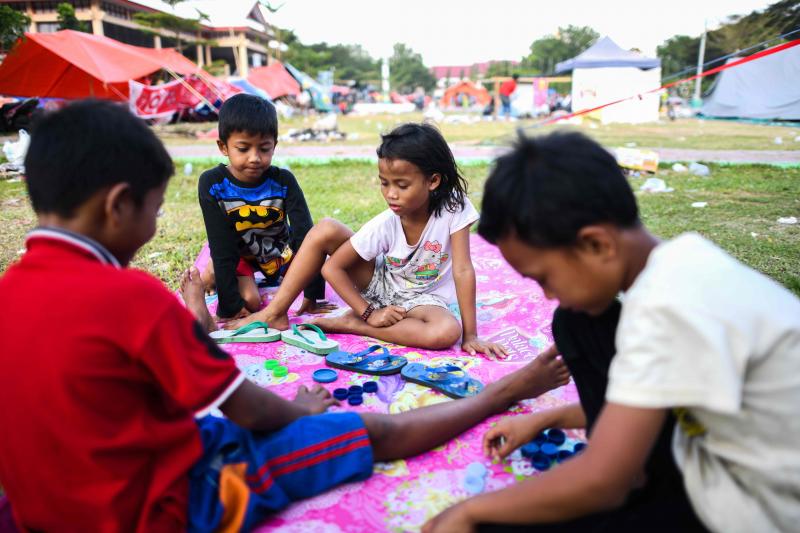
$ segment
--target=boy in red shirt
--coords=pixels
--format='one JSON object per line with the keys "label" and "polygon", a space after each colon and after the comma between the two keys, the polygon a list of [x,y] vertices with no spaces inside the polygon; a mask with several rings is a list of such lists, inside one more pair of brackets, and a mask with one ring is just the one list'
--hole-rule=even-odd
{"label": "boy in red shirt", "polygon": [[[126,268],[136,251],[155,234],[157,216],[174,166],[164,147],[144,124],[115,103],[79,102],[42,119],[33,136],[26,160],[28,191],[40,225],[28,235],[26,253],[0,280],[5,305],[0,310],[0,479],[10,501],[16,524],[27,531],[177,531],[246,530],[294,500],[312,496],[344,482],[367,478],[374,462],[414,455],[436,446],[522,398],[539,394],[561,383],[565,372],[557,359],[542,358],[487,388],[479,396],[396,415],[342,413],[318,415],[334,402],[323,388],[300,388],[294,401],[287,401],[247,381],[230,357],[208,339],[204,329],[161,283],[144,272]],[[206,416],[218,407],[228,418]]]}

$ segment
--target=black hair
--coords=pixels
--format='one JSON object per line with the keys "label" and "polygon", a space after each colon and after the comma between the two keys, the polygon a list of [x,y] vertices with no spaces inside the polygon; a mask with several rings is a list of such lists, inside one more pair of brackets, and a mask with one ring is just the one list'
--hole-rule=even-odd
{"label": "black hair", "polygon": [[220,140],[225,144],[233,132],[243,132],[271,137],[276,141],[278,137],[278,122],[277,113],[274,105],[265,99],[257,96],[240,93],[226,100],[219,112],[218,127]]}
{"label": "black hair", "polygon": [[516,81],[517,80],[518,80],[520,76],[519,75],[518,73],[515,73],[512,75],[512,79]]}
{"label": "black hair", "polygon": [[173,162],[160,140],[142,120],[132,115],[126,107],[117,103],[95,100],[84,100],[42,117],[35,125],[25,160],[26,181],[33,208],[38,213],[54,213],[65,218],[73,217],[75,210],[99,190],[118,183],[128,183],[137,206],[141,204],[147,192],[166,183],[174,171]]}
{"label": "black hair", "polygon": [[443,209],[453,213],[464,207],[467,193],[467,182],[461,174],[451,151],[443,136],[435,126],[427,123],[406,123],[397,127],[389,133],[382,135],[382,141],[376,152],[380,159],[404,160],[415,165],[427,178],[437,173],[442,177],[439,186],[430,193],[428,211],[435,216],[439,216]]}
{"label": "black hair", "polygon": [[591,224],[610,223],[622,228],[632,228],[640,225],[638,210],[633,192],[615,159],[608,151],[591,139],[577,132],[564,133],[556,132],[545,136],[526,138],[521,136],[511,152],[498,158],[485,185],[478,233],[492,243],[511,234],[532,246],[548,248],[575,245],[580,229]]}

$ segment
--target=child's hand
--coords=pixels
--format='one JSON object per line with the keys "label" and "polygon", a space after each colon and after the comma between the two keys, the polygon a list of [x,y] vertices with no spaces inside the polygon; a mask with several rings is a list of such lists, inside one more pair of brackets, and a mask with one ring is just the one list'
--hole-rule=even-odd
{"label": "child's hand", "polygon": [[505,359],[508,355],[507,350],[500,344],[485,341],[477,337],[465,337],[461,346],[462,350],[474,356],[477,353],[484,353],[490,360]]}
{"label": "child's hand", "polygon": [[298,316],[305,314],[326,314],[338,308],[338,306],[325,300],[317,301],[313,299],[304,297],[300,307],[295,314]]}
{"label": "child's hand", "polygon": [[368,324],[374,327],[387,327],[393,325],[406,317],[406,311],[403,307],[391,305],[386,307],[373,311],[367,319]]}
{"label": "child's hand", "polygon": [[493,427],[486,432],[483,439],[483,449],[486,456],[496,461],[502,460],[518,448],[532,440],[543,428],[535,415],[504,417]]}
{"label": "child's hand", "polygon": [[420,531],[423,533],[471,533],[476,531],[476,525],[466,511],[466,506],[462,503],[450,507],[425,523]]}
{"label": "child's hand", "polygon": [[332,398],[328,390],[320,385],[316,385],[310,390],[304,385],[299,387],[294,402],[308,409],[309,414],[317,414],[325,412],[327,408],[333,405],[338,405],[338,401]]}

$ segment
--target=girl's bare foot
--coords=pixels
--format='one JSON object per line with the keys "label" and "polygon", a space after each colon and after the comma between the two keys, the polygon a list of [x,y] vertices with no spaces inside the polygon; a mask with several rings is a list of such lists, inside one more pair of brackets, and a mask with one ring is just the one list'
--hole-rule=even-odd
{"label": "girl's bare foot", "polygon": [[358,334],[361,328],[366,324],[351,310],[340,316],[332,317],[321,317],[312,319],[309,322],[319,327],[326,332],[335,333],[345,333]]}
{"label": "girl's bare foot", "polygon": [[198,269],[196,267],[193,267],[183,272],[180,279],[180,292],[188,310],[193,314],[200,324],[204,327],[206,331],[213,331],[217,329],[213,319],[209,312],[205,302],[205,288]]}

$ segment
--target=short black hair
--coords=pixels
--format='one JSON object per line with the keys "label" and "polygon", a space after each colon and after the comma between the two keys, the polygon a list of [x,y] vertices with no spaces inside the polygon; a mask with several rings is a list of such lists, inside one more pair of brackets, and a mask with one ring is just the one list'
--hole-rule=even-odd
{"label": "short black hair", "polygon": [[547,248],[570,246],[577,242],[578,231],[585,226],[600,223],[610,223],[622,228],[632,228],[640,225],[638,209],[633,192],[615,159],[607,150],[586,136],[576,132],[565,133],[556,132],[545,136],[526,138],[521,136],[511,152],[498,158],[485,185],[478,234],[493,243],[511,234],[532,246]]}
{"label": "short black hair", "polygon": [[218,127],[220,140],[225,144],[233,132],[245,132],[252,134],[271,137],[276,141],[278,137],[278,122],[277,113],[274,105],[265,99],[257,96],[241,93],[226,100],[219,112]]}
{"label": "short black hair", "polygon": [[54,213],[65,218],[72,218],[76,209],[102,188],[125,182],[130,184],[134,201],[140,205],[148,191],[165,184],[174,172],[173,162],[160,140],[142,120],[132,115],[125,105],[107,101],[85,100],[68,105],[63,109],[44,116],[35,124],[25,160],[26,183],[33,208],[37,213]]}
{"label": "short black hair", "polygon": [[437,173],[441,176],[440,185],[430,193],[428,212],[438,217],[444,209],[450,212],[456,212],[464,207],[467,193],[467,183],[461,174],[449,146],[437,128],[429,123],[406,123],[397,127],[389,133],[382,135],[382,141],[376,152],[380,159],[405,160],[415,165],[427,178]]}

